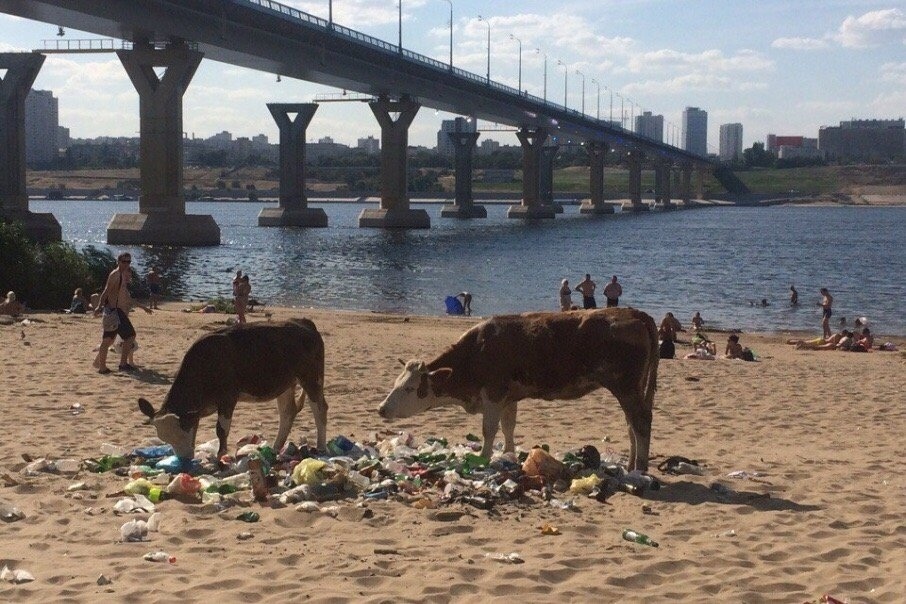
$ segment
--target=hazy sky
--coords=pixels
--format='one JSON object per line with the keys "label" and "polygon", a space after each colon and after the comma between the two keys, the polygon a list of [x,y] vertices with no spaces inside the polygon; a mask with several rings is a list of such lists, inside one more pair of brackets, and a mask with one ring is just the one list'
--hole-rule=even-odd
{"label": "hazy sky", "polygon": [[[853,118],[900,118],[906,113],[906,4],[901,0],[582,0],[551,1],[453,0],[454,65],[483,75],[487,67],[487,25],[476,20],[480,13],[491,25],[491,79],[517,86],[518,45],[511,35],[523,40],[523,89],[542,95],[543,52],[548,56],[548,99],[563,101],[565,63],[568,67],[568,105],[578,110],[582,102],[582,72],[585,76],[585,111],[593,116],[597,112],[598,88],[591,79],[601,83],[601,117],[606,119],[610,112],[610,89],[635,103],[632,111],[650,110],[680,128],[682,108],[695,105],[708,111],[709,150],[716,152],[720,123],[742,122],[745,147],[771,133],[817,137],[818,127]],[[227,129],[237,137],[264,133],[275,143],[278,134],[265,102],[306,102],[333,89],[243,69],[204,60],[184,98],[184,130],[202,138]],[[138,129],[138,98],[115,54],[48,56],[34,88],[52,90],[59,99],[61,125],[69,127],[73,137],[134,136]],[[403,46],[443,61],[449,60],[449,4],[447,0],[403,0]],[[308,130],[309,141],[327,136],[352,145],[359,137],[380,134],[370,110],[358,103],[334,103],[321,106]],[[397,40],[397,0],[333,0],[334,21],[393,43]],[[0,52],[39,49],[45,39],[56,39],[57,27],[0,15]],[[435,146],[440,120],[451,116],[423,107],[410,130],[410,143]],[[327,18],[328,1],[284,0],[284,4]],[[514,134],[497,132],[482,135],[517,145]],[[78,31],[66,31],[66,38],[93,37]],[[614,118],[619,120],[620,98],[614,95]],[[632,104],[624,102],[627,119]]]}

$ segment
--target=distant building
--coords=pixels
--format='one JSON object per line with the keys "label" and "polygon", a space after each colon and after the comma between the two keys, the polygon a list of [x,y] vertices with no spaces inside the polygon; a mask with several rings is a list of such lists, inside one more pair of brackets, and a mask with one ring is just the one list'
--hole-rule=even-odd
{"label": "distant building", "polygon": [[306,158],[310,161],[316,161],[321,157],[337,157],[349,152],[349,146],[341,143],[337,143],[330,137],[323,137],[315,143],[306,143]]}
{"label": "distant building", "polygon": [[635,133],[663,143],[664,127],[664,119],[663,115],[653,115],[650,111],[647,111],[635,117]]}
{"label": "distant building", "polygon": [[475,120],[470,120],[462,117],[458,117],[453,120],[442,120],[441,127],[437,134],[437,150],[438,154],[449,157],[453,156],[455,152],[455,145],[448,135],[451,132],[476,132]]}
{"label": "distant building", "polygon": [[801,147],[804,143],[805,137],[797,135],[782,135],[768,134],[766,138],[765,151],[776,153],[781,146],[796,147]]}
{"label": "distant building", "polygon": [[368,136],[367,138],[360,138],[357,142],[357,148],[364,150],[367,155],[376,155],[380,153],[380,144],[379,140],[372,136]]}
{"label": "distant building", "polygon": [[480,142],[478,146],[477,153],[481,155],[489,155],[501,148],[501,144],[497,141],[492,139],[485,139]]}
{"label": "distant building", "polygon": [[25,99],[25,128],[26,164],[33,168],[49,167],[57,159],[59,150],[58,138],[59,120],[58,100],[51,91],[31,90]]}
{"label": "distant building", "polygon": [[683,148],[687,151],[703,157],[707,156],[707,112],[696,107],[688,107],[683,111],[682,122],[682,126]]}
{"label": "distant building", "polygon": [[70,128],[59,126],[57,132],[57,145],[59,149],[63,150],[67,149],[70,145]]}
{"label": "distant building", "polygon": [[233,138],[231,133],[227,131],[222,131],[222,132],[214,135],[204,140],[212,147],[218,149],[227,149],[232,143]]}
{"label": "distant building", "polygon": [[819,128],[818,148],[826,155],[827,159],[842,162],[867,161],[885,161],[906,158],[906,122],[903,118],[896,120],[861,120],[841,121],[839,125]]}
{"label": "distant building", "polygon": [[743,139],[743,127],[741,123],[730,123],[720,125],[719,138],[719,157],[721,161],[728,162],[738,161],[742,159]]}

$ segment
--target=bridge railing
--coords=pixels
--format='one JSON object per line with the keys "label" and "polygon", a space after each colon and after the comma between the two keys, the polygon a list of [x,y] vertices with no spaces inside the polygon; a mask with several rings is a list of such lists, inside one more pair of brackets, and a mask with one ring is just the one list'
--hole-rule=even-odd
{"label": "bridge railing", "polygon": [[[617,130],[621,133],[633,134],[631,130],[627,130],[621,125],[616,125],[608,121],[593,118],[584,113],[527,93],[484,77],[410,50],[404,49],[397,45],[340,25],[272,0],[232,0],[236,2],[250,4],[278,13],[287,17],[308,23],[345,37],[350,40],[367,45],[420,64],[429,66],[447,74],[453,74],[471,81],[484,84],[496,90],[526,99],[548,108],[585,120],[591,120],[612,130]],[[656,144],[673,146],[636,133],[635,137],[644,139]]]}

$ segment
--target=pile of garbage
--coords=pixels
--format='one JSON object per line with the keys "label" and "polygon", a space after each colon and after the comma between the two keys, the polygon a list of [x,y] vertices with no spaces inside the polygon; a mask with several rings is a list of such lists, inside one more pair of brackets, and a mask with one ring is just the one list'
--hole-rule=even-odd
{"label": "pile of garbage", "polygon": [[[81,461],[82,468],[95,472],[113,472],[128,479],[122,491],[134,497],[134,510],[152,512],[154,503],[170,498],[199,502],[217,512],[252,499],[277,505],[294,505],[313,512],[322,503],[343,500],[394,500],[418,508],[434,508],[459,502],[488,511],[500,504],[531,496],[563,509],[574,509],[578,497],[589,497],[601,501],[618,491],[638,495],[660,486],[656,479],[636,471],[626,472],[624,458],[609,451],[603,458],[592,444],[567,452],[558,460],[544,446],[514,453],[495,451],[490,459],[480,456],[480,437],[468,434],[465,443],[451,444],[444,438],[428,437],[421,443],[408,432],[372,436],[367,442],[354,442],[340,435],[327,442],[327,454],[321,454],[306,444],[288,443],[279,453],[257,435],[242,438],[234,455],[217,456],[217,439],[199,445],[192,460],[177,458],[168,444],[125,450],[109,444],[102,447],[105,456]],[[145,527],[135,527],[139,534]]]}

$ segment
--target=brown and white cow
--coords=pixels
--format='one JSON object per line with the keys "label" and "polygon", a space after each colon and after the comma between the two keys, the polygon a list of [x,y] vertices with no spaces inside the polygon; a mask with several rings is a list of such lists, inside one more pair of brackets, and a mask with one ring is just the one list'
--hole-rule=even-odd
{"label": "brown and white cow", "polygon": [[409,361],[377,412],[386,419],[403,418],[434,407],[458,404],[470,413],[483,413],[483,456],[490,456],[499,425],[503,430],[505,451],[515,451],[514,434],[518,401],[527,398],[550,400],[575,399],[600,388],[608,388],[619,401],[628,423],[631,443],[630,468],[647,471],[654,396],[658,363],[658,342],[655,322],[648,314],[631,308],[609,308],[602,310],[498,316],[474,326],[437,358],[429,362]]}
{"label": "brown and white cow", "polygon": [[[324,398],[324,342],[314,323],[307,319],[293,319],[283,322],[254,323],[225,328],[202,336],[187,351],[164,403],[157,412],[146,399],[139,398],[139,409],[150,418],[160,438],[173,446],[177,456],[192,458],[200,418],[217,413],[218,456],[225,455],[233,411],[238,401],[267,401],[277,399],[279,423],[274,449],[279,451],[287,439],[295,417],[302,407],[308,394],[317,429],[317,445],[319,450],[326,450],[327,403]],[[297,400],[294,392],[298,383],[302,389]]]}

